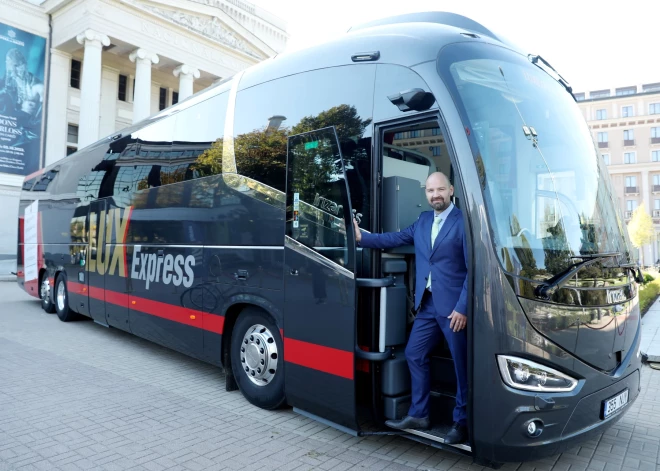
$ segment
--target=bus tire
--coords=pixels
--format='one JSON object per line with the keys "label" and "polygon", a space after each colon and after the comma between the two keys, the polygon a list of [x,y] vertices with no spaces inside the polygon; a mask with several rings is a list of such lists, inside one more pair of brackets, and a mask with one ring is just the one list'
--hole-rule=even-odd
{"label": "bus tire", "polygon": [[62,272],[57,276],[55,284],[54,301],[56,311],[59,318],[62,322],[67,322],[75,320],[77,316],[70,308],[69,303],[66,273]]}
{"label": "bus tire", "polygon": [[231,341],[231,359],[232,371],[239,388],[246,399],[251,403],[261,408],[270,410],[280,408],[285,402],[283,360],[283,345],[279,330],[269,316],[257,308],[246,308],[239,316],[233,329]]}
{"label": "bus tire", "polygon": [[41,306],[44,311],[51,314],[56,312],[55,304],[51,295],[52,288],[49,281],[48,274],[44,271],[40,284],[40,292]]}

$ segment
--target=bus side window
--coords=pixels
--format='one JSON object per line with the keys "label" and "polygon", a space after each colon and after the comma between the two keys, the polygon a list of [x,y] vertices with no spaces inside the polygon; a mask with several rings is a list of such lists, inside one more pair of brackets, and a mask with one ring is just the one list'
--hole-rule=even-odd
{"label": "bus side window", "polygon": [[165,184],[174,183],[221,174],[222,168],[223,139],[227,104],[229,95],[228,91],[188,108],[175,115],[176,119],[172,148],[168,169],[164,176]]}
{"label": "bus side window", "polygon": [[169,155],[172,148],[172,139],[176,114],[165,118],[139,131],[138,132],[138,149],[135,161],[136,166],[133,176],[134,185],[137,185],[137,191],[158,187],[163,184],[163,173],[166,171],[169,164]]}

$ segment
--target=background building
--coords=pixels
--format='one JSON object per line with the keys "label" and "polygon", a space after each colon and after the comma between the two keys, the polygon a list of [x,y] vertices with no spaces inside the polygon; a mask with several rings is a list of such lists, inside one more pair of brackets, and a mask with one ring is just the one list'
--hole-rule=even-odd
{"label": "background building", "polygon": [[0,277],[14,271],[17,234],[18,198],[24,177],[103,137],[111,134],[261,61],[273,57],[284,49],[288,38],[285,23],[270,13],[243,0],[0,0],[0,221]]}
{"label": "background building", "polygon": [[591,130],[601,156],[606,163],[626,221],[629,222],[635,209],[643,203],[647,211],[652,217],[656,235],[655,241],[643,248],[643,261],[645,265],[650,265],[660,258],[660,82],[574,94]]}

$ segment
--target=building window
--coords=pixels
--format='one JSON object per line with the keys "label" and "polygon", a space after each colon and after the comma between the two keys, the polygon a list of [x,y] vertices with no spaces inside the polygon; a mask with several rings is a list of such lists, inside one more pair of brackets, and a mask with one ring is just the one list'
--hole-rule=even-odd
{"label": "building window", "polygon": [[432,155],[435,156],[441,156],[441,147],[439,146],[435,146],[431,147],[432,151]]}
{"label": "building window", "polygon": [[[660,199],[655,199],[654,202],[654,210],[656,211],[660,210]],[[655,214],[654,215],[655,217]]]}
{"label": "building window", "polygon": [[625,193],[628,194],[633,193],[637,193],[636,176],[626,176],[625,179]]}
{"label": "building window", "polygon": [[159,93],[159,110],[164,110],[167,106],[167,89],[162,87],[161,86]]}
{"label": "building window", "polygon": [[78,142],[78,131],[79,129],[77,125],[69,124],[68,127],[68,132],[67,141],[68,143],[77,144]]}
{"label": "building window", "polygon": [[598,140],[598,147],[601,148],[607,148],[608,146],[608,133],[606,132],[598,132],[597,136]]}
{"label": "building window", "polygon": [[633,117],[634,115],[633,106],[629,105],[630,106],[626,106],[622,107],[622,117]]}
{"label": "building window", "polygon": [[610,154],[602,154],[602,158],[605,164],[606,165],[610,165]]}
{"label": "building window", "polygon": [[654,162],[659,162],[660,160],[660,150],[653,150],[651,154],[651,161]]}
{"label": "building window", "polygon": [[[660,127],[652,127],[651,130],[651,137],[652,139],[656,139],[660,138]],[[655,143],[654,141],[653,143]]]}
{"label": "building window", "polygon": [[127,80],[128,80],[127,76],[123,75],[119,75],[118,94],[118,100],[126,102],[127,92]]}
{"label": "building window", "polygon": [[132,88],[132,100],[134,103],[135,89],[135,78],[133,79]]}
{"label": "building window", "polygon": [[631,130],[624,130],[624,146],[631,146],[635,144],[634,135],[634,130],[630,129]]}
{"label": "building window", "polygon": [[624,153],[624,163],[627,164],[632,164],[636,163],[636,153],[634,152],[628,152]]}
{"label": "building window", "polygon": [[442,135],[441,129],[439,127],[435,127],[433,128],[432,129],[432,135],[435,136]]}
{"label": "building window", "polygon": [[606,90],[602,90],[590,92],[590,97],[591,99],[609,97],[610,95],[610,90],[608,89]]}
{"label": "building window", "polygon": [[578,101],[584,101],[585,99],[585,94],[583,91],[582,93],[578,93],[574,94],[575,100]]}
{"label": "building window", "polygon": [[77,151],[78,138],[79,128],[77,125],[72,124],[68,124],[67,143],[67,155],[71,155],[73,153]]}
{"label": "building window", "polygon": [[648,92],[660,90],[660,81],[659,83],[645,84],[642,86],[643,92]]}
{"label": "building window", "polygon": [[76,60],[72,59],[71,63],[70,84],[72,88],[80,89],[81,69],[81,61]]}
{"label": "building window", "polygon": [[660,114],[660,103],[651,103],[649,106],[649,114],[651,115],[656,114]]}
{"label": "building window", "polygon": [[179,93],[177,92],[173,92],[172,99],[172,105],[177,104],[179,100]]}
{"label": "building window", "polygon": [[635,200],[628,200],[626,201],[627,207],[627,211],[631,212],[635,210],[637,207],[637,201]]}
{"label": "building window", "polygon": [[616,88],[616,96],[620,96],[631,95],[635,94],[637,90],[635,85],[630,87]]}
{"label": "building window", "polygon": [[603,120],[607,119],[607,110],[605,109],[598,109],[600,110],[596,110],[596,119],[599,120]]}
{"label": "building window", "polygon": [[656,186],[660,186],[660,175],[656,174],[654,175],[653,176],[653,185]]}

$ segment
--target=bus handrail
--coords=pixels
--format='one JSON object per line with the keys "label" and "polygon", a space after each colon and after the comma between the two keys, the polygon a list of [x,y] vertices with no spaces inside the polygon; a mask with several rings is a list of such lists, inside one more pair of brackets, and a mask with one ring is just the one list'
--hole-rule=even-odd
{"label": "bus handrail", "polygon": [[370,352],[363,350],[358,346],[356,344],[355,349],[355,356],[360,359],[375,362],[385,361],[392,356],[392,349],[390,348],[383,352]]}
{"label": "bus handrail", "polygon": [[372,288],[380,288],[384,287],[393,286],[395,282],[394,278],[390,274],[390,276],[383,278],[357,278],[356,283],[357,287]]}

